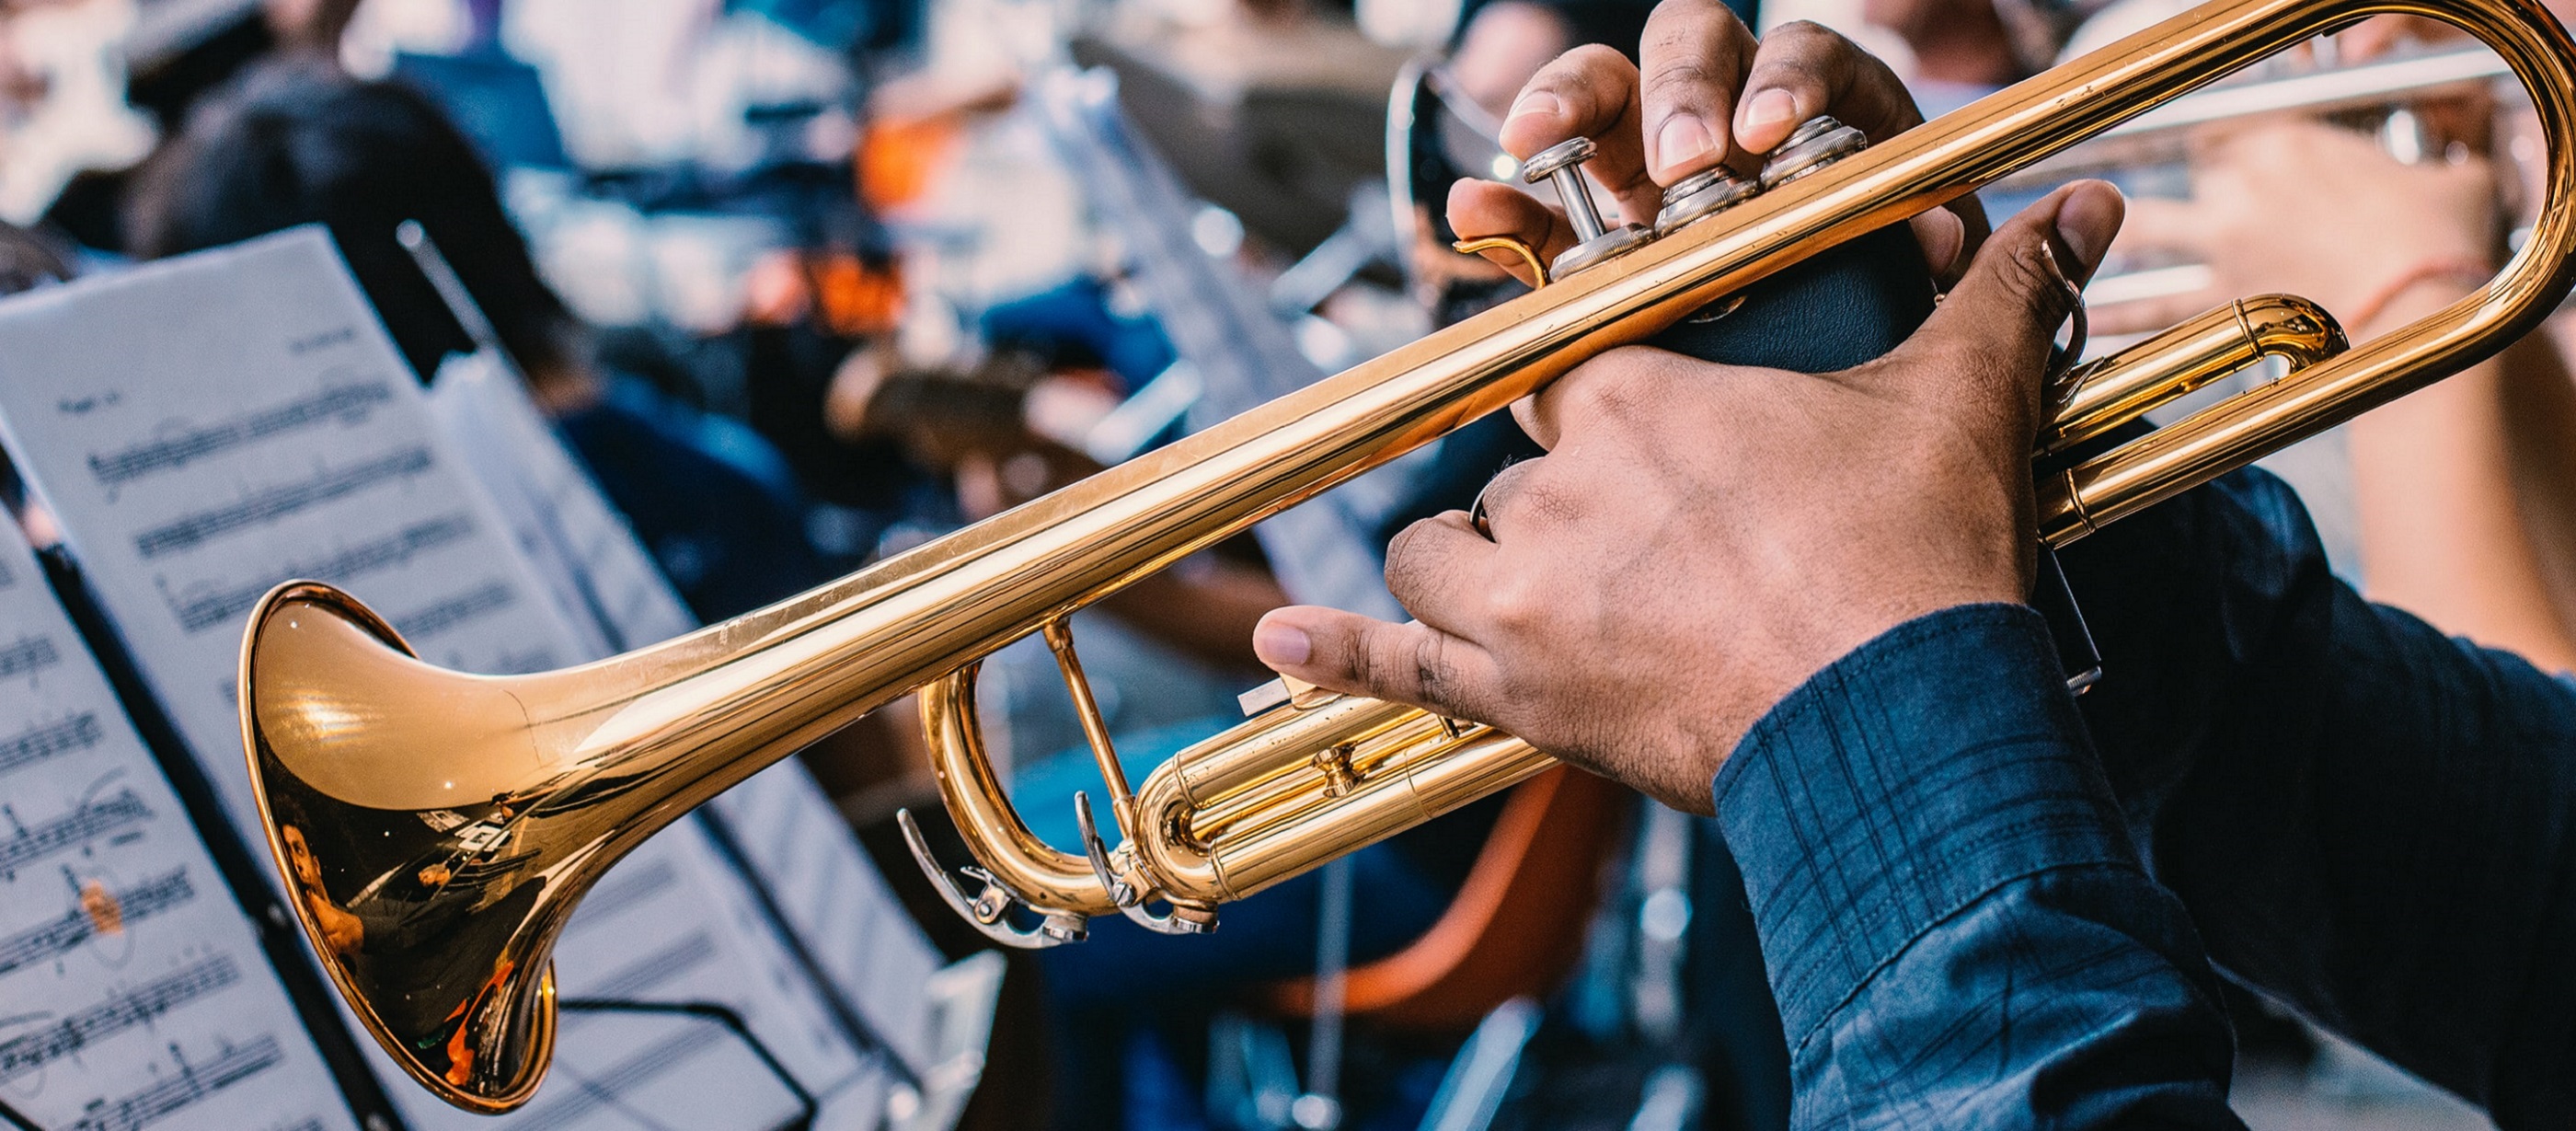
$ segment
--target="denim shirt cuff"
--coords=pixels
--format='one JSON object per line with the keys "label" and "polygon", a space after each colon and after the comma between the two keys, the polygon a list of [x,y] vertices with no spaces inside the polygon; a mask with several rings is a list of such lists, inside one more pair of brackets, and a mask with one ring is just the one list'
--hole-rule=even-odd
{"label": "denim shirt cuff", "polygon": [[1714,782],[1718,821],[1741,870],[1789,1043],[1793,1051],[1920,936],[2004,884],[2053,869],[2102,864],[2138,867],[2114,801],[2094,757],[2042,617],[2026,607],[1993,604],[1955,607],[1902,624],[1834,662],[1772,708],[1736,748]]}

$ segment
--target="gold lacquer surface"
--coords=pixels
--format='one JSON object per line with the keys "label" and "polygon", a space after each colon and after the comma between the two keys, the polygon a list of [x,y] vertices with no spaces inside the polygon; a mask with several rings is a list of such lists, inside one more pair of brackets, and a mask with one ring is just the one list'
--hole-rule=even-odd
{"label": "gold lacquer surface", "polygon": [[[2536,324],[2570,289],[2576,52],[2555,20],[2530,0],[2218,0],[1754,197],[1723,212],[1230,421],[812,592],[676,640],[581,668],[499,679],[442,672],[413,660],[390,629],[351,598],[318,583],[285,585],[253,614],[241,674],[244,737],[273,850],[315,951],[371,1032],[417,1080],[460,1107],[496,1112],[524,1103],[543,1074],[555,1027],[547,957],[571,907],[612,862],[693,807],[862,714],[920,687],[946,802],[991,885],[960,908],[995,937],[1043,946],[1079,938],[1084,916],[1170,901],[1156,929],[1205,930],[1214,906],[1530,777],[1553,762],[1514,738],[1386,704],[1326,699],[1277,709],[1173,759],[1116,806],[1122,844],[1078,856],[1039,842],[1013,812],[973,727],[972,664],[1122,586],[1526,395],[1600,351],[1648,338],[1690,313],[1825,248],[1944,203],[2258,59],[2370,13],[2419,14],[2459,24],[2496,49],[2530,90],[2549,149],[2547,208],[2504,272],[2475,297],[2348,352],[2293,299],[2233,305],[2089,369],[2059,392],[2057,436],[2091,436],[2265,352],[2303,361],[2292,375],[2078,465],[2041,485],[2042,536],[2059,544],[2481,360]],[[1043,930],[1014,935],[1015,907],[1045,917]]]}

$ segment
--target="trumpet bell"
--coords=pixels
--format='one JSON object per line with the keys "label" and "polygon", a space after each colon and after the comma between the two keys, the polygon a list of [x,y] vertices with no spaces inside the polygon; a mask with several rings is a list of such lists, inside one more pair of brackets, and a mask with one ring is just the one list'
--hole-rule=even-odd
{"label": "trumpet bell", "polygon": [[361,1021],[410,1076],[458,1107],[503,1112],[524,1103],[544,1077],[557,1030],[550,947],[592,872],[604,870],[602,816],[552,795],[565,775],[547,771],[533,746],[529,715],[507,680],[457,676],[420,661],[392,626],[356,600],[325,584],[292,581],[271,592],[253,613],[240,666],[241,715],[253,789],[280,877],[317,957]]}

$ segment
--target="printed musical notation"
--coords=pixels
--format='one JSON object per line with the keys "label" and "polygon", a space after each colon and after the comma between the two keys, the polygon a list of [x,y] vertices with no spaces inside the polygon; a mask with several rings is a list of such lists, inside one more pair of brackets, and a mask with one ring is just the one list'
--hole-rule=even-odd
{"label": "printed musical notation", "polygon": [[[775,766],[719,798],[711,808],[765,899],[822,989],[837,1026],[859,1032],[853,1040],[880,1041],[915,1070],[929,1063],[929,1003],[924,988],[941,959],[879,875],[830,803],[799,763]],[[518,541],[546,577],[569,620],[598,622],[589,659],[662,641],[695,629],[695,620],[627,525],[544,421],[506,363],[488,352],[453,358],[442,368],[430,397],[434,413],[498,502]],[[612,919],[640,885],[667,884],[661,863],[636,859],[610,874],[584,903],[586,917]]]}
{"label": "printed musical notation", "polygon": [[[555,667],[604,653],[608,638],[590,609],[573,609],[513,543],[518,528],[474,476],[477,469],[440,425],[321,231],[299,231],[30,295],[0,306],[0,428],[34,495],[53,511],[92,588],[249,841],[263,842],[248,795],[233,694],[241,618],[273,584],[299,575],[341,584],[389,618],[430,663],[494,674]],[[834,1019],[759,901],[695,822],[683,822],[639,848],[569,922],[556,956],[564,996],[720,1003],[739,1014],[760,1043],[817,1095],[847,1094],[880,1076]],[[735,1126],[776,1089],[744,1043],[719,1026],[659,1015],[567,1014],[549,1089],[537,1107],[500,1120],[461,1113],[412,1086],[369,1045],[377,1073],[414,1131],[509,1131],[521,1125],[631,1127],[630,1108],[671,1126]],[[684,612],[653,621],[652,587],[669,592],[646,560],[611,606],[648,640],[690,627]],[[135,343],[114,326],[160,325],[152,343]],[[240,1088],[207,1091],[215,1103]]]}
{"label": "printed musical notation", "polygon": [[205,427],[184,430],[174,436],[90,456],[86,461],[95,479],[110,486],[151,474],[182,469],[190,462],[297,430],[335,422],[360,423],[369,409],[389,401],[393,396],[382,380],[353,383],[333,383],[327,374],[325,386],[314,395]]}
{"label": "printed musical notation", "polygon": [[123,1031],[155,1021],[164,1014],[214,992],[237,984],[241,978],[239,966],[230,956],[217,955],[85,1009],[34,1032],[0,1042],[0,1084],[10,1081],[103,1041]]}
{"label": "printed musical notation", "polygon": [[60,720],[31,722],[23,730],[0,740],[0,774],[53,757],[92,749],[104,738],[105,732],[95,713],[82,712]]}
{"label": "printed musical notation", "polygon": [[130,788],[102,801],[81,800],[71,811],[59,817],[30,825],[20,824],[13,806],[0,803],[0,813],[13,827],[5,839],[0,839],[0,878],[10,877],[19,869],[57,852],[82,847],[102,839],[121,839],[154,817]]}
{"label": "printed musical notation", "polygon": [[453,357],[441,368],[429,396],[430,411],[465,464],[498,505],[515,543],[537,570],[591,657],[605,656],[686,633],[697,627],[695,619],[589,476],[541,416],[512,367],[490,351]]}
{"label": "printed musical notation", "polygon": [[377,486],[428,473],[433,464],[427,449],[414,448],[340,468],[325,469],[311,477],[261,489],[240,500],[182,516],[165,524],[145,529],[134,538],[137,553],[148,560],[193,549],[216,537],[275,523]]}
{"label": "printed musical notation", "polygon": [[79,950],[81,946],[103,935],[114,935],[194,898],[196,893],[185,866],[119,891],[109,891],[96,880],[81,889],[78,904],[56,919],[18,933],[0,937],[0,976]]}
{"label": "printed musical notation", "polygon": [[[170,1056],[177,1065],[177,1072],[130,1094],[103,1101],[86,1111],[69,1131],[137,1131],[177,1113],[234,1084],[247,1080],[281,1063],[283,1052],[275,1036],[263,1035],[242,1046],[225,1046],[202,1065],[189,1063],[178,1045],[171,1045]],[[313,1126],[315,1121],[308,1120],[301,1126]]]}
{"label": "printed musical notation", "polygon": [[[564,634],[533,572],[485,533],[502,525],[441,443],[409,372],[319,230],[288,234],[25,296],[0,307],[0,425],[35,497],[51,510],[104,608],[138,653],[138,664],[243,829],[254,829],[231,685],[245,615],[277,583],[303,577],[347,585],[386,615],[431,662],[480,671],[555,665],[571,658],[570,647],[532,648],[525,633]],[[0,673],[8,670],[12,646],[0,635]]]}
{"label": "printed musical notation", "polygon": [[[310,561],[290,564],[279,571],[295,577],[336,579],[340,584],[357,584],[381,570],[404,566],[417,556],[456,544],[475,532],[471,515],[457,511],[408,525],[384,537],[346,546]],[[164,592],[164,599],[184,631],[192,634],[212,630],[239,631],[249,613],[274,582],[224,587],[199,586],[184,593]]]}
{"label": "printed musical notation", "polygon": [[327,1069],[161,771],[135,733],[13,524],[0,519],[0,639],[7,654],[46,657],[42,664],[20,663],[0,679],[0,937],[0,1098],[45,1128],[261,1127],[285,1113],[314,1131],[343,1131],[354,1126]]}
{"label": "printed musical notation", "polygon": [[59,656],[51,639],[43,637],[23,637],[7,645],[0,645],[0,680],[31,673],[58,662]]}

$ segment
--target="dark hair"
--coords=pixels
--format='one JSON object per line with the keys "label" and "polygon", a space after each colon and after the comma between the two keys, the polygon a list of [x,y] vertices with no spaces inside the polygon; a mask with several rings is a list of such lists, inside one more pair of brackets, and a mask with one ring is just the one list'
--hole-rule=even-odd
{"label": "dark hair", "polygon": [[67,281],[74,273],[60,250],[42,236],[0,221],[0,296],[15,294],[48,282]]}
{"label": "dark hair", "polygon": [[161,257],[227,244],[307,223],[324,223],[408,361],[425,380],[447,353],[473,347],[465,332],[395,236],[401,222],[416,219],[451,264],[513,355],[531,370],[551,369],[576,359],[579,324],[538,275],[524,240],[503,209],[493,178],[462,133],[425,96],[393,83],[359,81],[319,63],[284,60],[259,66],[191,113],[185,131],[146,167],[127,211],[129,243],[141,257]]}
{"label": "dark hair", "polygon": [[[1569,47],[1597,43],[1615,48],[1634,61],[1638,56],[1646,20],[1655,6],[1655,0],[1517,0],[1555,15],[1564,24]],[[1470,0],[1462,9],[1452,41],[1462,36],[1480,11],[1496,0]],[[1727,5],[1750,23],[1750,0],[1727,0]]]}

